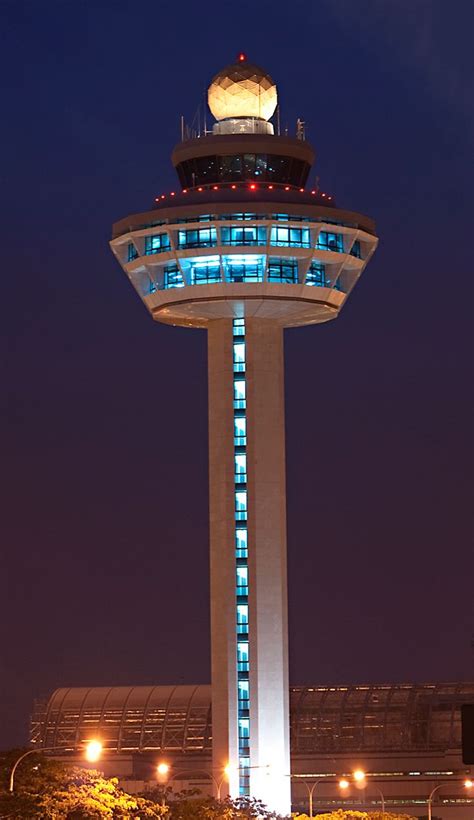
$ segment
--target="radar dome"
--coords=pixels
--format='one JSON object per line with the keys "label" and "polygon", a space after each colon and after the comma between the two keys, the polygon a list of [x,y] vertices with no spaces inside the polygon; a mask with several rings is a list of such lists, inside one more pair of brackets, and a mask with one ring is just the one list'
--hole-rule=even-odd
{"label": "radar dome", "polygon": [[267,120],[272,116],[277,105],[277,88],[270,75],[261,68],[246,61],[245,55],[239,54],[238,62],[228,66],[219,72],[212,80],[208,90],[208,103],[213,116],[218,120],[233,118],[248,118],[252,117]]}

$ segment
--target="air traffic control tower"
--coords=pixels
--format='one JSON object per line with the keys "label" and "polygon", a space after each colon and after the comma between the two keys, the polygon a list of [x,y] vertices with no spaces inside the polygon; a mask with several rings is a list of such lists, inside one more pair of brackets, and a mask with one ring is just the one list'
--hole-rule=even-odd
{"label": "air traffic control tower", "polygon": [[126,217],[113,226],[112,250],[154,320],[173,325],[207,330],[208,347],[213,766],[217,780],[229,765],[228,794],[256,796],[281,815],[290,813],[285,455],[283,329],[335,320],[378,244],[373,221],[364,215],[337,208],[332,198],[307,184],[315,153],[304,137],[303,123],[298,122],[295,136],[275,134],[271,121],[277,107],[277,89],[270,75],[240,54],[236,62],[216,74],[208,89],[208,105],[216,121],[211,131],[198,135],[186,133],[171,155],[183,190],[158,196],[152,210]]}

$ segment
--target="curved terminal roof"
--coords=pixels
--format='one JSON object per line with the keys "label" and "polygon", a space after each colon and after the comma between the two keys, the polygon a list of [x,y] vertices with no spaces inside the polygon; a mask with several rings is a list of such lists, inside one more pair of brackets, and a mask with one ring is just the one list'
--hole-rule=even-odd
{"label": "curved terminal roof", "polygon": [[[474,702],[474,683],[440,683],[296,687],[290,688],[291,754],[363,751],[441,751],[461,748],[460,706],[464,703]],[[127,753],[160,750],[170,752],[210,753],[212,737],[211,714],[211,687],[207,685],[158,686],[65,688],[56,690],[47,702],[36,702],[32,721],[31,742],[62,752],[73,752],[93,736],[99,735],[108,750]]]}

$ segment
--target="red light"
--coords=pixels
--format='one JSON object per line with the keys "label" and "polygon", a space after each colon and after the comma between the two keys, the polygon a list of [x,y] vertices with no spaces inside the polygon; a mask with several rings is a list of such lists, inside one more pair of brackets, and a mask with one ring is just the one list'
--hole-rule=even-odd
{"label": "red light", "polygon": [[251,190],[255,190],[256,189],[256,185],[255,184],[251,184],[250,187]]}
{"label": "red light", "polygon": [[300,188],[300,192],[304,192],[304,188]]}
{"label": "red light", "polygon": [[268,188],[268,190],[273,190],[273,185],[269,185]]}
{"label": "red light", "polygon": [[322,197],[325,197],[327,195],[324,193],[322,193]]}
{"label": "red light", "polygon": [[183,189],[182,193],[183,192],[185,194],[188,192],[187,189]]}
{"label": "red light", "polygon": [[165,197],[165,195],[161,195],[161,199],[164,199]]}
{"label": "red light", "polygon": [[231,186],[232,189],[236,189],[237,186],[234,184],[232,185]]}
{"label": "red light", "polygon": [[202,187],[198,187],[198,191],[202,192],[203,188]]}
{"label": "red light", "polygon": [[315,195],[316,193],[315,189],[314,191],[313,189],[311,192],[312,195]]}
{"label": "red light", "polygon": [[171,192],[170,196],[171,194],[171,196],[175,196],[175,192]]}
{"label": "red light", "polygon": [[213,190],[218,190],[218,186],[216,184],[214,187],[213,185]]}
{"label": "red light", "polygon": [[238,56],[238,60],[239,62],[243,62],[247,59],[245,54],[242,51]]}
{"label": "red light", "polygon": [[329,201],[331,199],[333,198],[330,196],[328,196]]}
{"label": "red light", "polygon": [[285,189],[283,190],[288,191],[290,190],[289,186],[285,186]]}
{"label": "red light", "polygon": [[159,197],[156,197],[155,200],[157,203],[159,201]]}

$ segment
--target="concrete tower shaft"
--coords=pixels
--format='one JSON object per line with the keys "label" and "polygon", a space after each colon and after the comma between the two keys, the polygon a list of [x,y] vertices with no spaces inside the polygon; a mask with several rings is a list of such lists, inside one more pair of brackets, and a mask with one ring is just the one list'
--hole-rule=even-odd
{"label": "concrete tower shaft", "polygon": [[[235,774],[230,786],[232,795],[247,786],[250,794],[283,812],[287,811],[290,799],[289,751],[285,466],[283,331],[277,322],[256,319],[240,320],[222,319],[208,324],[211,595],[212,680],[213,684],[213,766],[218,771],[228,758]],[[244,428],[239,428],[238,421],[246,422]]]}

